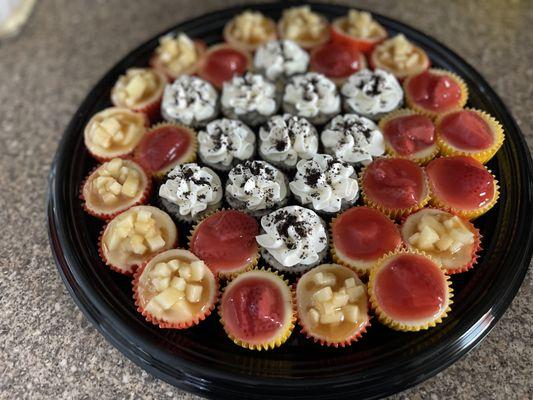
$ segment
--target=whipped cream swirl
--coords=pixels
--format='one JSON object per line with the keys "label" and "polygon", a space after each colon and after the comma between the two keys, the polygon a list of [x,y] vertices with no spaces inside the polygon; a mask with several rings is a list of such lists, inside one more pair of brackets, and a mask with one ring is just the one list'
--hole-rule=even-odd
{"label": "whipped cream swirl", "polygon": [[327,246],[327,233],[323,223],[319,216],[314,211],[298,206],[289,206],[277,210],[261,218],[261,225],[264,233],[256,236],[256,242],[275,258],[275,260],[285,267],[292,267],[298,264],[309,265],[319,262],[319,254],[325,250]]}
{"label": "whipped cream swirl", "polygon": [[256,137],[251,129],[241,121],[223,118],[211,122],[206,126],[205,130],[199,132],[198,137],[200,158],[205,162],[212,164],[221,164],[226,167],[230,165],[234,159],[243,160],[249,159],[254,153]]}
{"label": "whipped cream swirl", "polygon": [[314,126],[304,118],[288,114],[272,116],[265,126],[261,126],[259,134],[260,140],[260,151],[263,157],[268,160],[274,162],[282,162],[291,167],[295,165],[299,159],[309,159],[317,152],[318,146],[318,134]]}
{"label": "whipped cream swirl", "polygon": [[255,160],[245,162],[237,165],[229,171],[226,187],[227,193],[245,204],[246,208],[251,211],[263,210],[272,207],[277,203],[285,199],[287,192],[286,179],[284,175],[281,171],[264,161]]}
{"label": "whipped cream swirl", "polygon": [[373,72],[368,69],[364,69],[352,75],[351,75],[342,87],[341,92],[344,97],[345,108],[350,112],[352,112],[370,117],[393,111],[401,105],[403,100],[403,91],[398,81],[394,75],[381,69],[377,69]]}
{"label": "whipped cream swirl", "polygon": [[361,163],[365,165],[371,162],[373,158],[384,154],[384,139],[381,132],[374,122],[366,118],[353,114],[346,114],[344,115],[339,115],[331,120],[321,134],[321,139],[327,153],[343,161],[350,163]]}
{"label": "whipped cream swirl", "polygon": [[179,213],[184,216],[189,215],[193,217],[197,214],[207,209],[208,206],[220,202],[223,196],[223,192],[220,179],[216,173],[207,167],[202,167],[194,163],[190,163],[176,166],[168,174],[168,180],[159,188],[159,196],[176,205],[179,209]]}
{"label": "whipped cream swirl", "polygon": [[255,53],[254,62],[255,69],[262,72],[270,81],[275,81],[279,78],[288,77],[300,73],[305,73],[308,67],[309,61],[309,54],[304,50],[295,42],[291,40],[280,40],[278,41],[270,41],[260,46]]}
{"label": "whipped cream swirl", "polygon": [[190,125],[195,122],[205,121],[214,118],[217,111],[217,103],[218,95],[214,87],[209,83],[197,77],[186,75],[182,75],[171,84],[166,86],[164,92],[161,108],[162,115],[165,120],[179,122],[186,125]]}
{"label": "whipped cream swirl", "polygon": [[299,116],[308,117],[314,117],[320,114],[332,114],[340,112],[340,98],[334,83],[323,75],[318,73],[311,72],[306,74],[294,76],[289,82],[285,88],[283,100],[285,105],[289,105],[294,107],[295,111]]}
{"label": "whipped cream swirl", "polygon": [[353,166],[341,161],[335,160],[331,155],[317,154],[310,160],[302,160],[297,163],[297,172],[294,179],[289,185],[290,189],[300,200],[302,204],[311,204],[315,210],[333,213],[341,210],[343,201],[352,204],[357,200],[359,189]]}
{"label": "whipped cream swirl", "polygon": [[224,82],[221,100],[222,106],[233,111],[237,116],[256,111],[261,115],[270,116],[276,112],[278,105],[276,99],[276,90],[275,85],[264,79],[262,75],[247,73],[243,76],[235,76],[230,82]]}

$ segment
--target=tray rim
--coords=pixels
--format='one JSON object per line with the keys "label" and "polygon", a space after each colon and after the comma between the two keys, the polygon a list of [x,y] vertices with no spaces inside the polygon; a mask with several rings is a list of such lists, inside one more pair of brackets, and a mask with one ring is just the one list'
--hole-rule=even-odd
{"label": "tray rim", "polygon": [[[68,263],[68,256],[60,246],[61,236],[58,229],[55,212],[59,198],[56,173],[63,149],[67,146],[69,134],[76,126],[76,118],[80,116],[96,94],[106,86],[110,75],[116,74],[128,60],[158,37],[170,31],[178,29],[184,25],[198,23],[219,13],[235,13],[246,8],[263,9],[271,7],[285,8],[278,3],[257,3],[259,4],[241,5],[219,9],[173,25],[134,48],[111,68],[107,70],[102,78],[91,89],[73,116],[62,137],[53,160],[48,183],[46,216],[48,223],[48,233],[54,259],[60,275],[71,296],[78,307],[104,337],[116,348],[132,361],[155,376],[183,389],[206,396],[213,395],[208,384],[200,377],[206,370],[199,371],[185,361],[178,366],[181,374],[176,375],[176,368],[171,370],[163,366],[147,352],[141,353],[139,348],[132,349],[116,338],[117,329],[113,332],[114,325],[106,326],[98,319],[100,312],[99,307],[106,307],[102,303],[97,306],[88,300]],[[392,388],[384,391],[379,395],[387,395],[412,386],[438,373],[459,359],[479,344],[499,320],[514,298],[527,272],[533,249],[533,233],[531,230],[522,257],[519,274],[515,274],[512,286],[508,288],[503,298],[496,309],[491,305],[486,313],[464,332],[461,337],[474,335],[467,345],[442,364],[426,373],[418,372],[415,379],[405,382],[399,382]],[[434,46],[447,53],[466,68],[487,91],[485,94],[506,117],[514,130],[519,133],[516,138],[519,152],[526,158],[519,161],[527,166],[526,192],[529,205],[533,205],[533,164],[530,153],[522,133],[514,118],[505,104],[479,72],[475,69],[460,56],[429,35],[397,20],[372,12],[377,17],[414,34],[424,37]],[[338,11],[344,11],[350,7],[346,5],[303,2],[314,7],[329,7]],[[234,376],[230,374],[220,373],[216,370],[209,370],[210,377],[224,380]],[[256,381],[252,376],[238,376],[239,383],[253,386]],[[302,389],[308,387],[310,382],[292,381],[284,383]],[[321,384],[336,384],[333,378],[331,382],[321,380]],[[280,378],[273,378],[271,384],[279,383]],[[291,6],[301,3],[290,1]],[[153,348],[156,353],[161,350]],[[263,378],[266,382],[270,378]]]}

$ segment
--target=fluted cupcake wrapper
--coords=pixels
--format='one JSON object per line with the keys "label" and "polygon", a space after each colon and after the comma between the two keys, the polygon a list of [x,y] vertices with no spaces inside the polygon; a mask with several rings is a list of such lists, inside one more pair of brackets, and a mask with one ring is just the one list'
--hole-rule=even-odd
{"label": "fluted cupcake wrapper", "polygon": [[[442,69],[432,68],[429,72],[439,75],[446,75],[452,77],[456,81],[460,88],[461,95],[459,100],[457,104],[452,108],[445,111],[446,112],[456,111],[462,109],[467,102],[469,95],[469,91],[467,86],[463,79],[453,72]],[[406,78],[403,84],[406,102],[410,108],[423,115],[425,115],[433,119],[434,119],[445,112],[437,112],[423,107],[412,100],[408,92],[407,87],[409,83],[413,76],[411,76]]]}
{"label": "fluted cupcake wrapper", "polygon": [[[439,149],[436,142],[434,143],[426,149],[419,151],[407,156],[397,153],[385,137],[385,149],[387,154],[393,157],[408,159],[422,166],[426,164],[438,155]],[[408,108],[403,108],[392,111],[379,120],[379,129],[383,132],[387,123],[396,118],[414,115],[424,115]]]}
{"label": "fluted cupcake wrapper", "polygon": [[[153,187],[151,178],[139,164],[139,167],[145,175],[145,178],[147,183],[142,195],[138,200],[130,204],[115,211],[111,212],[101,212],[97,210],[93,209],[88,205],[83,192],[85,186],[91,177],[102,165],[101,164],[94,167],[84,179],[80,187],[79,199],[83,202],[82,206],[85,212],[99,219],[106,221],[111,220],[119,214],[129,209],[134,206],[143,205],[147,203],[151,195]],[[132,162],[134,161],[130,159]]]}
{"label": "fluted cupcake wrapper", "polygon": [[[451,310],[451,304],[453,304],[453,290],[449,276],[445,274],[441,264],[436,261],[430,256],[417,250],[408,250],[402,249],[402,250],[391,252],[384,256],[380,260],[372,270],[370,274],[368,283],[369,303],[380,323],[394,330],[401,331],[417,331],[426,330],[439,324],[448,314]],[[446,285],[447,303],[445,308],[437,315],[432,318],[427,318],[419,324],[406,324],[395,320],[385,313],[381,308],[374,292],[374,288],[375,274],[379,266],[389,258],[401,254],[414,254],[422,256],[430,260],[443,271],[444,278]]]}
{"label": "fluted cupcake wrapper", "polygon": [[275,349],[285,343],[292,333],[294,329],[296,321],[296,316],[295,305],[293,300],[294,296],[292,287],[284,277],[276,271],[269,268],[255,268],[248,271],[262,271],[267,272],[275,276],[286,285],[290,293],[291,307],[291,315],[290,320],[286,327],[284,327],[282,331],[276,334],[274,337],[263,343],[250,343],[243,339],[238,338],[230,333],[225,324],[223,316],[223,302],[222,302],[224,294],[230,282],[228,282],[222,291],[220,297],[218,312],[222,326],[228,337],[237,345],[246,349],[259,351]]}
{"label": "fluted cupcake wrapper", "polygon": [[484,111],[472,108],[467,108],[464,110],[468,110],[474,112],[484,120],[489,126],[494,138],[494,143],[488,149],[477,151],[465,151],[456,148],[445,140],[439,132],[439,128],[440,122],[450,113],[445,113],[437,118],[436,123],[437,142],[440,152],[443,156],[455,156],[459,155],[472,157],[473,158],[484,164],[490,160],[497,152],[503,144],[505,137],[503,127],[496,119]]}
{"label": "fluted cupcake wrapper", "polygon": [[142,314],[146,321],[158,326],[159,328],[170,329],[186,329],[196,325],[205,320],[213,312],[220,296],[219,283],[215,274],[215,286],[213,299],[210,305],[204,312],[194,315],[192,319],[188,321],[174,322],[164,320],[151,314],[143,308],[140,302],[138,289],[139,287],[139,281],[142,274],[150,260],[158,254],[156,254],[145,262],[136,270],[132,284],[134,301],[138,312]]}
{"label": "fluted cupcake wrapper", "polygon": [[[245,265],[240,268],[235,269],[231,271],[213,271],[214,274],[218,276],[219,279],[225,279],[230,280],[234,278],[238,275],[256,268],[260,258],[259,245],[256,254],[252,261]],[[202,222],[214,215],[220,212],[228,211],[233,209],[224,208],[219,209],[211,211],[204,216],[197,222],[195,223],[187,237],[188,248],[191,249],[191,244],[192,238],[194,234]],[[205,264],[209,267],[207,263]]]}

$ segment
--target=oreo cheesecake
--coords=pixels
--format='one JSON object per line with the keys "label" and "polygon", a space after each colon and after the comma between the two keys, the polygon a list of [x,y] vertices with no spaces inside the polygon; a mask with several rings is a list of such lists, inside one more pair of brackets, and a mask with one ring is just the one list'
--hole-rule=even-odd
{"label": "oreo cheesecake", "polygon": [[226,200],[231,208],[246,212],[256,217],[259,217],[266,214],[275,208],[284,206],[287,202],[289,193],[287,188],[288,182],[284,174],[278,169],[264,161],[254,160],[239,164],[230,170],[226,184]]}
{"label": "oreo cheesecake", "polygon": [[161,108],[161,113],[164,119],[170,122],[175,122],[194,127],[199,127],[204,126],[218,116],[218,95],[214,87],[208,82],[198,77],[187,75],[182,75],[171,84],[165,87]]}
{"label": "oreo cheesecake", "polygon": [[343,114],[332,119],[321,134],[321,140],[326,153],[330,154],[338,159],[351,164],[355,166],[359,164],[365,165],[371,162],[374,157],[383,155],[385,151],[383,135],[375,123],[367,118],[359,116],[355,114]]}
{"label": "oreo cheesecake", "polygon": [[333,214],[346,209],[355,204],[358,198],[359,190],[355,169],[350,164],[334,159],[332,156],[324,154],[316,154],[311,160],[302,160],[298,162],[296,175],[289,185],[291,191],[298,202],[304,206],[309,207],[319,213],[329,214]]}
{"label": "oreo cheesecake", "polygon": [[310,159],[317,153],[319,140],[315,127],[304,118],[288,114],[272,116],[267,123],[260,128],[259,135],[260,140],[259,151],[261,158],[282,169],[287,170],[293,170],[296,166],[297,162],[302,159]]}
{"label": "oreo cheesecake", "polygon": [[255,146],[256,138],[254,133],[249,127],[239,120],[235,120],[224,118],[211,121],[204,129],[198,133],[199,150],[198,153],[201,161],[206,165],[216,170],[223,171],[228,171],[237,163],[250,159],[255,153]]}
{"label": "oreo cheesecake", "polygon": [[254,67],[255,71],[265,76],[268,80],[282,84],[289,78],[294,75],[306,72],[309,64],[309,54],[304,50],[295,42],[291,40],[279,40],[277,41],[271,41],[261,45],[257,50],[254,57]]}
{"label": "oreo cheesecake", "polygon": [[279,209],[261,218],[261,233],[255,238],[261,247],[261,254],[264,260],[272,267],[281,271],[291,273],[300,273],[310,269],[322,262],[328,251],[328,235],[325,223],[314,211],[300,206],[289,206]]}

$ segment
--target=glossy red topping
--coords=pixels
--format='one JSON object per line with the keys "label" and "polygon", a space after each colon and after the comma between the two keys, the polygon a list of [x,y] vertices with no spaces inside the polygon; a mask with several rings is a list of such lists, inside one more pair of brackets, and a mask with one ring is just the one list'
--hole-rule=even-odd
{"label": "glossy red topping", "polygon": [[408,156],[428,148],[435,143],[435,127],[431,119],[425,116],[415,114],[396,117],[387,122],[384,127],[383,133],[395,152],[403,156]]}
{"label": "glossy red topping", "polygon": [[438,74],[434,73],[430,70],[426,70],[420,74],[410,78],[407,85],[407,94],[412,101],[418,105],[426,109],[437,112],[441,112],[449,110],[458,105],[461,99],[461,87],[457,81],[451,76],[446,74]]}
{"label": "glossy red topping", "polygon": [[438,266],[429,259],[423,256],[414,254],[400,254],[391,260],[377,272],[374,283],[374,293],[378,303],[383,311],[391,318],[401,321],[409,321],[434,317],[440,313],[446,301],[447,289],[444,275]]}
{"label": "glossy red topping", "polygon": [[489,172],[481,163],[474,159],[466,156],[456,156],[454,157],[445,157],[436,159],[430,162],[426,169],[429,179],[431,187],[436,197],[450,206],[458,209],[469,210],[480,208],[489,204],[494,199],[494,178]]}
{"label": "glossy red topping", "polygon": [[323,74],[331,78],[344,78],[349,76],[364,67],[364,55],[353,48],[340,43],[329,42],[316,48],[311,52],[310,65],[310,69]]}
{"label": "glossy red topping", "polygon": [[279,288],[271,280],[254,277],[244,279],[234,286],[229,289],[224,295],[222,300],[223,318],[225,326],[229,333],[238,338],[258,342],[269,339],[275,334],[278,329],[282,327],[285,319],[285,312],[283,296]]}
{"label": "glossy red topping", "polygon": [[396,249],[401,243],[401,235],[396,225],[386,216],[377,210],[367,207],[354,207],[340,214],[332,224],[332,232],[334,247],[344,255],[355,260],[360,260],[369,261],[378,259],[387,253]]}
{"label": "glossy red topping", "polygon": [[389,209],[407,209],[418,205],[425,195],[426,189],[423,169],[415,163],[407,159],[393,158],[388,158],[384,159],[377,159],[367,166],[364,173],[362,183],[363,189],[369,199]]}
{"label": "glossy red topping", "polygon": [[249,59],[247,54],[236,48],[228,46],[225,46],[209,51],[206,55],[202,69],[201,76],[220,89],[225,81],[229,81],[234,75],[243,75],[248,67]]}
{"label": "glossy red topping", "polygon": [[252,217],[247,214],[234,210],[223,210],[203,220],[193,234],[190,244],[191,251],[204,261],[213,272],[223,272],[237,270],[251,263],[256,255],[258,250],[257,243],[255,239],[259,232],[259,227],[257,221]]}
{"label": "glossy red topping", "polygon": [[182,157],[188,151],[191,144],[191,135],[189,131],[184,128],[176,126],[161,126],[147,133],[138,146],[135,152],[135,159],[148,173],[155,173],[162,170],[171,165]]}
{"label": "glossy red topping", "polygon": [[443,139],[456,148],[473,151],[478,150],[489,149],[494,142],[494,137],[490,126],[482,117],[475,112],[470,110],[461,110],[444,116],[439,123],[439,133]]}

